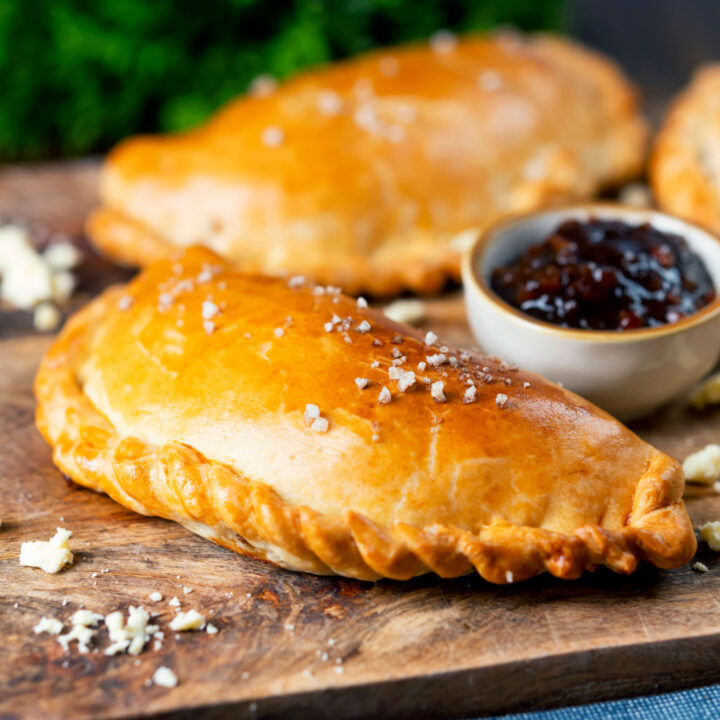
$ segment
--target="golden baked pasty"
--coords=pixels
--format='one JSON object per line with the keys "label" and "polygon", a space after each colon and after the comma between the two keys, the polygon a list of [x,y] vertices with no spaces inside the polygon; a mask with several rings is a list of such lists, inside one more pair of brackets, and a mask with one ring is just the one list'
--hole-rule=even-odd
{"label": "golden baked pasty", "polygon": [[567,40],[550,36],[498,35],[379,51],[298,76],[264,97],[243,97],[227,105],[199,130],[173,136],[137,137],[121,143],[108,157],[101,176],[101,207],[89,218],[88,233],[98,248],[119,262],[144,265],[178,246],[205,244],[245,270],[274,274],[289,270],[354,293],[393,294],[405,288],[428,293],[440,289],[449,277],[459,278],[459,257],[468,229],[485,227],[505,214],[532,209],[544,203],[591,196],[603,185],[627,180],[642,169],[647,129],[626,79],[610,61]]}
{"label": "golden baked pasty", "polygon": [[651,185],[659,206],[666,211],[706,226],[710,229],[720,233],[720,63],[703,67],[694,76],[691,83],[674,101],[654,144],[649,170]]}
{"label": "golden baked pasty", "polygon": [[226,547],[296,570],[344,575],[362,579],[405,579],[431,571],[448,578],[475,570],[495,584],[524,579],[544,570],[565,579],[602,564],[622,573],[632,572],[641,559],[669,569],[691,558],[697,543],[682,500],[684,481],[679,464],[641,440],[606,413],[556,385],[492,359],[444,347],[331,288],[305,283],[302,278],[280,279],[240,274],[207,249],[193,248],[182,257],[152,265],[126,287],[112,288],[72,317],[45,358],[36,377],[37,425],[53,447],[57,466],[78,483],[102,491],[136,512],[169,518]]}

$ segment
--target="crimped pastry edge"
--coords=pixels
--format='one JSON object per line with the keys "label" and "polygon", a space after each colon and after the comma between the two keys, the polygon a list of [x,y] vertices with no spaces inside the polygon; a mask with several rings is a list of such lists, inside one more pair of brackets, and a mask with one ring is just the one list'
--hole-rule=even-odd
{"label": "crimped pastry edge", "polygon": [[139,513],[170,519],[226,548],[291,569],[319,574],[335,574],[370,581],[384,577],[402,581],[431,571],[446,579],[476,571],[485,579],[498,585],[526,579],[544,571],[567,580],[602,565],[620,574],[631,574],[642,560],[667,570],[685,564],[696,551],[696,539],[682,500],[684,480],[679,464],[656,450],[637,484],[627,526],[615,532],[591,523],[567,534],[497,520],[476,533],[440,524],[419,528],[403,524],[383,528],[364,516],[349,510],[345,517],[330,517],[305,506],[288,504],[268,484],[244,477],[237,469],[205,457],[192,447],[176,443],[154,446],[134,437],[120,437],[106,417],[97,410],[78,383],[74,369],[99,318],[120,289],[111,288],[71,318],[42,362],[35,380],[37,426],[53,448],[54,463],[76,483],[109,494],[115,501]]}

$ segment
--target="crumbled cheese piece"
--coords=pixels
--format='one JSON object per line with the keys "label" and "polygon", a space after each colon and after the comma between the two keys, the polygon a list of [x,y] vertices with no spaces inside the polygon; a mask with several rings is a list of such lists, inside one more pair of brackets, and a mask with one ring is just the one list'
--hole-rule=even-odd
{"label": "crumbled cheese piece", "polygon": [[117,305],[118,309],[124,311],[129,309],[134,303],[134,299],[131,295],[123,294],[119,299]]}
{"label": "crumbled cheese piece", "polygon": [[88,610],[81,609],[75,612],[71,619],[72,629],[67,633],[58,637],[58,641],[66,653],[69,649],[69,645],[71,641],[76,641],[78,645],[78,650],[82,653],[88,653],[90,643],[96,634],[96,630],[91,629],[102,619],[101,615],[92,612]]}
{"label": "crumbled cheese piece", "polygon": [[285,141],[285,132],[278,126],[268,126],[263,131],[261,137],[262,144],[268,147],[278,147]]}
{"label": "crumbled cheese piece", "polygon": [[363,389],[367,388],[371,381],[367,378],[358,377],[356,378],[355,379],[355,383],[359,389]]}
{"label": "crumbled cheese piece", "polygon": [[475,401],[477,393],[477,387],[473,385],[467,388],[464,394],[463,399],[463,403],[471,403]]}
{"label": "crumbled cheese piece", "polygon": [[419,363],[418,361],[417,367],[419,371],[424,371],[426,368],[427,367],[427,363],[424,361],[420,361]]}
{"label": "crumbled cheese piece", "polygon": [[213,333],[215,329],[215,325],[213,321],[209,320],[203,320],[203,326],[205,331],[209,336]]}
{"label": "crumbled cheese piece", "polygon": [[193,588],[187,586],[183,586],[183,593],[187,595],[193,592]]}
{"label": "crumbled cheese piece", "polygon": [[87,627],[97,625],[103,618],[103,616],[86,609],[80,609],[75,612],[71,618],[71,623],[74,625],[79,625]]}
{"label": "crumbled cheese piece", "polygon": [[68,271],[56,271],[53,275],[53,288],[52,299],[61,303],[69,299],[75,289],[76,281],[74,275]]}
{"label": "crumbled cheese piece", "polygon": [[411,371],[401,372],[397,382],[397,386],[399,391],[404,392],[414,385],[416,381],[415,373]]}
{"label": "crumbled cheese piece", "polygon": [[213,302],[209,301],[202,302],[202,310],[201,310],[203,319],[210,320],[220,312],[218,305]]}
{"label": "crumbled cheese piece", "polygon": [[699,561],[697,561],[693,564],[692,569],[699,572],[704,573],[709,571],[709,569],[707,565]]}
{"label": "crumbled cheese piece", "polygon": [[333,331],[334,326],[332,322],[327,322],[324,324],[324,328],[325,332],[329,332],[328,333]]}
{"label": "crumbled cheese piece", "polygon": [[411,299],[407,300],[396,300],[382,310],[386,317],[396,322],[402,323],[413,324],[420,322],[425,318],[426,310],[424,302],[416,299]]}
{"label": "crumbled cheese piece", "polygon": [[22,542],[20,556],[20,565],[39,568],[48,573],[57,573],[64,567],[73,562],[73,555],[70,551],[68,541],[73,532],[58,527],[56,534],[48,541]]}
{"label": "crumbled cheese piece", "polygon": [[524,383],[523,381],[523,388],[530,388],[531,386],[530,382],[525,381]]}
{"label": "crumbled cheese piece", "polygon": [[78,248],[74,246],[71,242],[63,241],[55,241],[48,246],[43,253],[43,257],[45,261],[55,271],[70,270],[78,265],[82,259],[82,255]]}
{"label": "crumbled cheese piece", "polygon": [[302,286],[305,284],[306,280],[305,276],[301,275],[295,275],[290,277],[286,285],[290,288],[297,288]]}
{"label": "crumbled cheese piece", "polygon": [[371,362],[371,368],[377,368],[380,366],[380,362],[377,360],[375,360]]}
{"label": "crumbled cheese piece", "polygon": [[444,353],[438,353],[428,356],[426,356],[426,360],[429,365],[436,368],[446,363],[448,359]]}
{"label": "crumbled cheese piece", "polygon": [[434,400],[443,403],[447,401],[446,397],[444,393],[444,384],[442,381],[438,381],[431,384],[431,394]]}
{"label": "crumbled cheese piece", "polygon": [[63,626],[62,622],[54,618],[42,617],[40,621],[33,627],[33,631],[35,634],[46,633],[54,635],[58,635],[62,632]]}
{"label": "crumbled cheese piece", "polygon": [[438,337],[434,332],[430,331],[428,331],[425,336],[425,337],[424,341],[426,345],[433,345],[437,342],[438,338]]}
{"label": "crumbled cheese piece", "polygon": [[284,329],[280,327],[278,327],[274,329],[274,336],[278,338],[283,336],[285,333]]}
{"label": "crumbled cheese piece", "polygon": [[367,320],[363,320],[357,327],[357,331],[364,334],[365,333],[369,332],[371,329],[371,325]]}
{"label": "crumbled cheese piece", "polygon": [[506,579],[506,582],[510,584],[514,582],[514,577],[512,572],[510,571],[506,571],[505,575]]}
{"label": "crumbled cheese piece", "polygon": [[176,631],[185,631],[203,629],[205,626],[205,617],[196,610],[192,609],[186,612],[182,612],[175,616],[170,623],[171,630]]}
{"label": "crumbled cheese piece", "polygon": [[311,425],[314,420],[320,417],[320,411],[318,405],[311,403],[307,403],[305,409],[303,418],[306,425]]}
{"label": "crumbled cheese piece", "polygon": [[378,397],[378,402],[383,405],[390,403],[392,398],[390,392],[386,386],[383,386],[380,391]]}
{"label": "crumbled cheese piece", "polygon": [[502,393],[498,393],[496,396],[496,405],[500,408],[504,408],[506,405],[508,401],[508,397],[507,395]]}
{"label": "crumbled cheese piece", "polygon": [[399,380],[404,371],[393,363],[393,365],[388,368],[388,374],[390,379],[395,381]]}
{"label": "crumbled cheese piece", "polygon": [[314,420],[309,428],[314,431],[323,433],[328,431],[329,425],[329,421],[325,418],[319,417]]}
{"label": "crumbled cheese piece", "polygon": [[720,403],[720,372],[710,376],[695,389],[690,398],[691,405],[698,409],[702,409],[707,406]]}
{"label": "crumbled cheese piece", "polygon": [[706,523],[699,528],[701,540],[705,541],[713,551],[720,552],[720,521],[713,521]]}
{"label": "crumbled cheese piece", "polygon": [[175,595],[169,602],[168,604],[173,607],[180,607],[180,602],[179,600]]}
{"label": "crumbled cheese piece", "polygon": [[142,607],[129,606],[128,611],[128,619],[125,623],[122,611],[116,611],[105,617],[105,622],[112,643],[105,650],[104,655],[113,655],[126,651],[132,655],[140,654],[153,635],[159,631],[159,626],[149,624],[150,614]]}
{"label": "crumbled cheese piece", "polygon": [[364,297],[360,296],[359,298],[358,296],[356,303],[358,308],[363,309],[367,309],[368,305],[367,301]]}
{"label": "crumbled cheese piece", "polygon": [[207,634],[217,634],[219,631],[217,627],[211,623],[207,623],[206,630]]}
{"label": "crumbled cheese piece", "polygon": [[0,289],[3,298],[18,309],[29,310],[42,301],[54,298],[54,274],[52,268],[34,248],[26,231],[16,226],[0,227],[0,274],[2,278]]}
{"label": "crumbled cheese piece", "polygon": [[149,599],[153,602],[159,602],[163,600],[163,595],[158,591],[154,591],[150,594]]}
{"label": "crumbled cheese piece", "polygon": [[622,188],[618,197],[620,203],[633,207],[644,208],[648,208],[653,206],[653,201],[651,189],[646,184],[636,182],[627,185]]}
{"label": "crumbled cheese piece", "polygon": [[720,445],[716,444],[708,444],[703,449],[688,456],[683,463],[683,470],[687,481],[706,484],[710,484],[717,480],[720,476]]}
{"label": "crumbled cheese piece", "polygon": [[167,688],[172,688],[178,685],[178,679],[174,672],[169,668],[165,666],[160,666],[155,672],[152,677],[152,682],[156,685]]}
{"label": "crumbled cheese piece", "polygon": [[61,321],[62,315],[57,306],[50,302],[41,302],[35,309],[33,315],[33,327],[39,332],[48,332],[56,329]]}
{"label": "crumbled cheese piece", "polygon": [[73,641],[77,642],[79,652],[85,654],[89,652],[89,646],[96,633],[96,631],[88,627],[80,625],[75,625],[68,633],[58,636],[58,642],[66,653],[69,649],[69,644]]}

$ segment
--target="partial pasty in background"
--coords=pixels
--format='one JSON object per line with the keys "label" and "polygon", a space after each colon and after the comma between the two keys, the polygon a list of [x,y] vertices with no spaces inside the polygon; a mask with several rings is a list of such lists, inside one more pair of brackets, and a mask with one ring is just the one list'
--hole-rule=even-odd
{"label": "partial pasty in background", "polygon": [[654,194],[660,207],[664,210],[701,224],[720,234],[720,64],[705,66],[695,74],[690,84],[674,101],[654,144],[650,165],[650,178]]}

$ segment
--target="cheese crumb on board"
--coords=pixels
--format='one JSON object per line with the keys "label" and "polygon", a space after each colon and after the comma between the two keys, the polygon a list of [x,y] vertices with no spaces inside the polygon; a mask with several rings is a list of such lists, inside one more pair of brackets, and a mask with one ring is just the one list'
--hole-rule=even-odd
{"label": "cheese crumb on board", "polygon": [[705,573],[709,571],[709,568],[703,563],[699,561],[698,561],[693,564],[692,569],[698,572]]}
{"label": "cheese crumb on board", "polygon": [[207,623],[206,630],[207,634],[217,634],[219,631],[217,627],[211,623]]}
{"label": "cheese crumb on board", "polygon": [[396,322],[410,324],[415,324],[424,320],[426,313],[426,308],[424,302],[420,300],[409,299],[411,300],[396,300],[382,310],[386,317]]}
{"label": "cheese crumb on board", "polygon": [[711,521],[704,524],[699,528],[701,540],[705,541],[712,551],[720,552],[720,521]]}
{"label": "cheese crumb on board", "polygon": [[128,610],[128,618],[126,623],[122,611],[116,611],[106,616],[105,621],[112,643],[104,650],[104,655],[113,655],[126,651],[132,655],[137,655],[142,651],[153,635],[159,631],[159,626],[149,624],[150,614],[142,607],[130,606]]}
{"label": "cheese crumb on board", "polygon": [[702,409],[709,405],[720,404],[720,373],[715,373],[703,381],[692,393],[690,397],[690,404],[697,409]]}
{"label": "cheese crumb on board", "polygon": [[172,688],[178,685],[178,679],[174,672],[169,668],[165,666],[160,666],[155,672],[152,677],[153,684],[163,687]]}
{"label": "cheese crumb on board", "polygon": [[[69,298],[75,288],[75,277],[68,271],[80,261],[80,252],[68,242],[53,242],[46,250],[44,254],[37,252],[26,229],[15,225],[0,226],[0,274],[2,281],[0,292],[2,298],[15,307],[22,310],[30,310],[47,301],[63,302]],[[58,325],[61,318],[59,313],[49,305],[35,317],[36,328],[43,330],[55,329],[49,324],[54,320]]]}
{"label": "cheese crumb on board", "polygon": [[175,595],[169,602],[168,604],[173,607],[180,607],[180,602],[179,600]]}
{"label": "cheese crumb on board", "polygon": [[708,484],[714,483],[720,475],[720,445],[716,444],[708,444],[702,449],[688,456],[683,463],[683,470],[687,481]]}
{"label": "cheese crumb on board", "polygon": [[68,541],[73,532],[58,527],[56,534],[48,541],[34,541],[21,543],[20,565],[39,568],[48,573],[57,573],[64,567],[73,562],[73,555],[69,548]]}
{"label": "cheese crumb on board", "polygon": [[70,242],[59,240],[50,244],[43,253],[43,258],[50,267],[57,271],[70,270],[77,266],[82,259],[81,252]]}
{"label": "cheese crumb on board", "polygon": [[33,631],[35,634],[46,633],[54,635],[58,635],[62,632],[63,626],[62,622],[54,618],[42,617],[40,621],[33,627]]}
{"label": "cheese crumb on board", "polygon": [[150,594],[149,599],[153,602],[159,602],[163,600],[163,595],[158,591],[154,591]]}
{"label": "cheese crumb on board", "polygon": [[58,637],[58,642],[66,653],[69,649],[69,644],[73,641],[77,642],[79,652],[85,654],[89,652],[89,646],[97,631],[92,628],[102,619],[101,615],[89,611],[80,609],[71,618],[72,629],[67,633]]}
{"label": "cheese crumb on board", "polygon": [[35,309],[33,315],[33,327],[39,332],[49,332],[57,328],[61,321],[62,315],[57,306],[50,302],[44,301],[39,304]]}
{"label": "cheese crumb on board", "polygon": [[205,626],[205,617],[196,610],[192,609],[186,612],[181,612],[173,618],[170,624],[170,628],[174,631],[186,631],[203,629]]}

